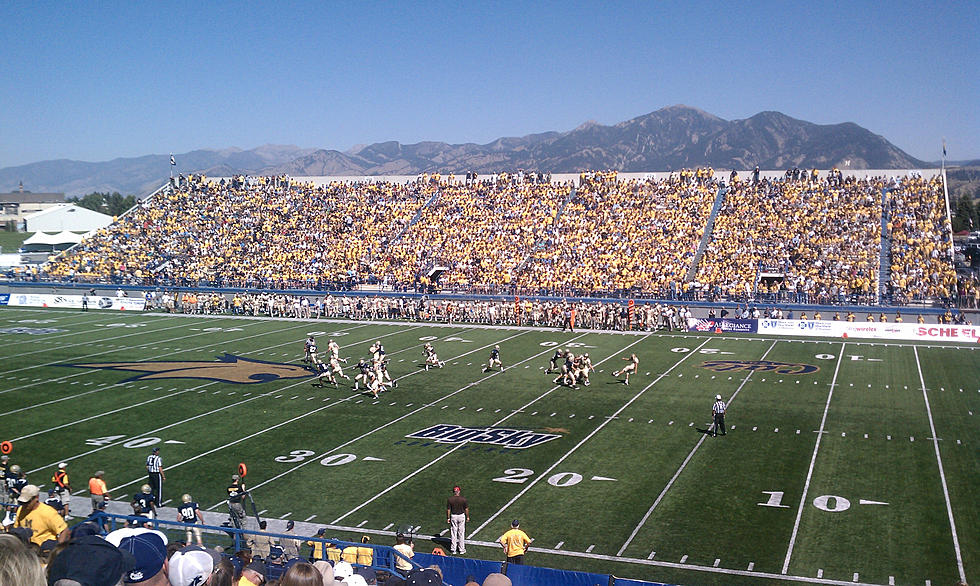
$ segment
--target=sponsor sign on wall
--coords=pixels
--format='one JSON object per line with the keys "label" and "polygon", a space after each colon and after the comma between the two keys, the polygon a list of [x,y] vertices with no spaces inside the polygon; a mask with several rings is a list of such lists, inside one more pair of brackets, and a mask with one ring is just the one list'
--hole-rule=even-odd
{"label": "sponsor sign on wall", "polygon": [[[10,293],[7,305],[13,306],[69,308],[82,309],[82,295],[60,295],[23,293]],[[124,297],[90,296],[88,300],[88,310],[120,310],[141,311],[145,309],[145,300],[141,297]]]}
{"label": "sponsor sign on wall", "polygon": [[752,333],[757,332],[757,326],[758,320],[752,319],[710,319],[688,318],[688,325],[689,331],[712,332],[720,333],[725,332]]}

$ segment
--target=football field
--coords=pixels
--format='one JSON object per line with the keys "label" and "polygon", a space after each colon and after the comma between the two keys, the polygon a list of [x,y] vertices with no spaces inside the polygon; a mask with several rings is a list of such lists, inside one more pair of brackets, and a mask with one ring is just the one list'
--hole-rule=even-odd
{"label": "football field", "polygon": [[[331,528],[327,536],[351,540],[372,532],[375,543],[390,543],[394,527],[417,527],[417,551],[430,551],[446,532],[445,501],[457,483],[470,502],[468,557],[500,560],[501,550],[491,544],[517,519],[534,541],[526,563],[681,584],[949,584],[980,581],[980,354],[975,347],[710,334],[574,332],[451,324],[341,322],[3,308],[0,312],[0,440],[12,441],[11,463],[21,464],[32,483],[48,485],[58,462],[68,462],[76,500],[87,500],[87,478],[102,468],[114,499],[126,500],[146,481],[145,460],[152,446],[160,446],[165,469],[164,500],[190,493],[203,509],[226,513],[225,488],[240,462],[248,465],[247,485],[272,530],[285,518]],[[301,359],[305,337],[315,335],[323,355],[329,337],[338,342],[350,368],[378,340],[385,346],[397,387],[374,398],[345,382],[316,389]],[[589,353],[596,369],[589,387],[574,389],[555,385],[546,370],[557,347]],[[728,401],[727,436],[705,436],[716,393]],[[633,352],[641,361],[628,386],[610,374]],[[426,371],[422,366],[424,343],[432,343],[446,367]],[[482,371],[493,345],[499,345],[505,370]]]}

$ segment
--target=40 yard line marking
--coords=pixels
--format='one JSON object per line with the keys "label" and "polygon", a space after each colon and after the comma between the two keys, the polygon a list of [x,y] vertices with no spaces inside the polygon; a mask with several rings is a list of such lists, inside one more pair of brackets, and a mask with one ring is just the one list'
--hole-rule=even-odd
{"label": "40 yard line marking", "polygon": [[610,422],[646,392],[691,356],[695,354],[711,340],[707,337],[699,346],[684,356],[635,395],[615,412],[611,417],[606,418],[591,432],[562,456],[543,472],[526,486],[516,495],[468,536],[470,539],[495,519],[539,482],[543,478],[547,477],[551,472],[555,468],[606,426]]}
{"label": "40 yard line marking", "polygon": [[807,502],[807,495],[811,482],[816,459],[822,438],[824,434],[825,426],[831,400],[842,360],[847,343],[845,341],[842,345],[838,358],[827,399],[823,413],[813,452],[805,481],[803,493],[800,499],[798,509],[787,552],[781,572],[783,575],[787,574],[797,535],[804,507]]}
{"label": "40 yard line marking", "polygon": [[[706,439],[707,435],[703,434],[670,480],[635,528],[626,541],[618,551],[616,556],[621,556],[636,536],[647,521],[673,484],[686,467],[688,463]],[[729,399],[728,404],[730,405],[743,387],[750,379],[753,373],[751,370]],[[762,356],[759,360],[764,360],[775,346],[778,340],[775,340]]]}
{"label": "40 yard line marking", "polygon": [[938,466],[952,537],[960,579],[961,583],[966,583],[966,578],[959,541],[950,501],[943,463],[941,457],[937,435],[924,379],[917,348],[913,347],[917,368],[926,408]]}

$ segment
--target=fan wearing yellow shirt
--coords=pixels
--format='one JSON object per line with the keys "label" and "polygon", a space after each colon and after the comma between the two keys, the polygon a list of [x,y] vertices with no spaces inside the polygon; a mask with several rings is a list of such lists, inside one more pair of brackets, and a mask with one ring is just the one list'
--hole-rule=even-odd
{"label": "fan wearing yellow shirt", "polygon": [[498,540],[504,549],[506,557],[506,561],[511,564],[522,565],[524,556],[529,546],[533,540],[527,536],[528,535],[519,528],[519,520],[512,521],[511,529],[504,533]]}
{"label": "fan wearing yellow shirt", "polygon": [[18,528],[23,527],[33,530],[30,541],[40,546],[46,542],[54,540],[60,543],[67,541],[69,537],[67,524],[59,513],[52,507],[38,500],[39,488],[34,485],[27,485],[22,490],[17,500],[20,505],[16,510],[14,526]]}

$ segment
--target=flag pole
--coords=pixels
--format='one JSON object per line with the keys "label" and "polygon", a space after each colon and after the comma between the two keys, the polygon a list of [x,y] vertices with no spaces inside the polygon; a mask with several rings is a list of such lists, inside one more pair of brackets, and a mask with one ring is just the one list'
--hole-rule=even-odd
{"label": "flag pole", "polygon": [[948,185],[945,166],[947,154],[945,139],[943,139],[942,146],[942,157],[941,174],[943,185],[944,195],[946,210],[947,223],[949,231],[949,245],[950,261],[953,265],[955,273],[955,251],[952,228],[952,219],[950,207],[950,203],[948,189]]}

